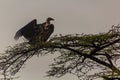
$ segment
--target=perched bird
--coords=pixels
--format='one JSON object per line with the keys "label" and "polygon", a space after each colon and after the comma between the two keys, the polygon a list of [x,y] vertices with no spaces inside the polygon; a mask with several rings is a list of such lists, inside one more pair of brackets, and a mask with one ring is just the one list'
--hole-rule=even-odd
{"label": "perched bird", "polygon": [[54,20],[54,19],[50,17],[48,17],[45,22],[41,24],[37,24],[37,20],[35,19],[30,22],[22,28],[16,32],[14,39],[17,40],[22,36],[23,36],[30,42],[40,41],[44,42],[47,41],[50,36],[54,31],[54,25],[49,22]]}

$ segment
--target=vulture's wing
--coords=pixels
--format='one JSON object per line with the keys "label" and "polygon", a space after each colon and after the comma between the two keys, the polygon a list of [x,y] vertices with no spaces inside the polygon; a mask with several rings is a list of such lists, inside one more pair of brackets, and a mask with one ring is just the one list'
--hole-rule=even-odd
{"label": "vulture's wing", "polygon": [[14,39],[17,40],[19,39],[19,37],[23,36],[28,39],[29,38],[32,36],[33,36],[35,28],[37,24],[37,20],[35,19],[33,20],[26,25],[22,28],[16,32]]}
{"label": "vulture's wing", "polygon": [[48,29],[46,31],[45,30],[43,35],[44,41],[47,41],[50,36],[54,31],[54,25],[52,24],[50,24]]}

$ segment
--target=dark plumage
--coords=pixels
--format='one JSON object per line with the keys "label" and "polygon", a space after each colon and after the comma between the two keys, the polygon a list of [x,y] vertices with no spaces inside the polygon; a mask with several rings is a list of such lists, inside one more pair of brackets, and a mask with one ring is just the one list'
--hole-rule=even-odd
{"label": "dark plumage", "polygon": [[14,36],[15,40],[17,40],[22,36],[24,36],[29,42],[42,41],[44,42],[47,41],[51,34],[53,33],[54,29],[54,25],[49,22],[55,19],[49,17],[49,18],[46,19],[46,22],[45,22],[41,24],[37,24],[37,20],[35,19],[30,22],[22,28],[16,32],[15,37]]}

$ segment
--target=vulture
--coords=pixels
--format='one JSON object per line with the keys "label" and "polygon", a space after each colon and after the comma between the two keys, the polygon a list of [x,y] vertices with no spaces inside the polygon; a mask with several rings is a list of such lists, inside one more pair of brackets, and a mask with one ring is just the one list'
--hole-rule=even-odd
{"label": "vulture", "polygon": [[44,42],[47,41],[50,36],[54,31],[54,25],[49,22],[54,20],[54,19],[50,17],[48,17],[45,22],[41,24],[37,24],[37,20],[35,19],[30,22],[22,28],[16,32],[14,39],[17,40],[21,37],[23,36],[31,43],[38,41],[40,42],[40,41]]}

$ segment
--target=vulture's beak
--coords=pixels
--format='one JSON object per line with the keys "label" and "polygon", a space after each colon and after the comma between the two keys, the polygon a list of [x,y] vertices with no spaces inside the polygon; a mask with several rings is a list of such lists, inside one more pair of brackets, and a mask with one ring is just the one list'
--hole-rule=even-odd
{"label": "vulture's beak", "polygon": [[53,17],[52,19],[51,17],[51,21],[54,21]]}

